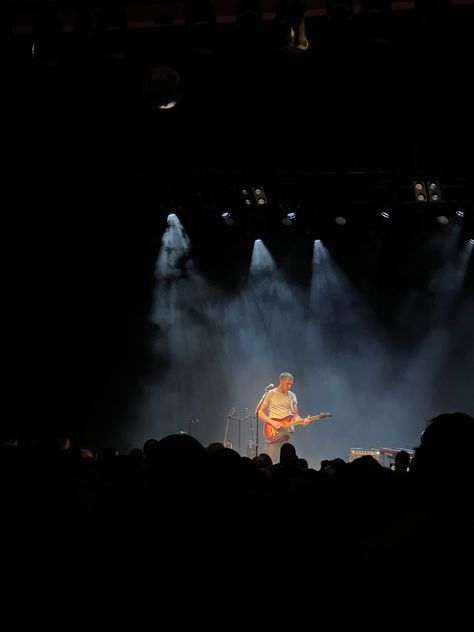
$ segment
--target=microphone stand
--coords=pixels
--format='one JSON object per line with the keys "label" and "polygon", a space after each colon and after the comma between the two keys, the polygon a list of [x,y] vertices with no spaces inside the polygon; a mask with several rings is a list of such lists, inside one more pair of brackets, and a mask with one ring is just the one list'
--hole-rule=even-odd
{"label": "microphone stand", "polygon": [[188,433],[191,437],[192,436],[191,429],[191,425],[199,422],[198,418],[191,418],[188,422]]}
{"label": "microphone stand", "polygon": [[256,439],[255,443],[256,451],[256,456],[260,455],[259,454],[259,422],[258,424],[259,418],[258,413],[262,405],[264,399],[267,393],[267,389],[265,389],[263,394],[257,406],[255,411],[256,425]]}
{"label": "microphone stand", "polygon": [[254,446],[256,445],[255,440],[255,435],[253,421],[253,417],[251,417],[249,412],[249,408],[245,408],[246,416],[246,420],[248,421],[250,429],[250,441],[248,442],[247,449],[247,456],[251,458],[253,456]]}
{"label": "microphone stand", "polygon": [[239,418],[238,421],[238,452],[240,456],[241,454],[241,418]]}
{"label": "microphone stand", "polygon": [[229,443],[227,439],[228,435],[229,425],[230,421],[233,417],[235,413],[235,409],[233,406],[229,411],[227,418],[227,420],[224,439],[224,447],[232,447],[232,444]]}

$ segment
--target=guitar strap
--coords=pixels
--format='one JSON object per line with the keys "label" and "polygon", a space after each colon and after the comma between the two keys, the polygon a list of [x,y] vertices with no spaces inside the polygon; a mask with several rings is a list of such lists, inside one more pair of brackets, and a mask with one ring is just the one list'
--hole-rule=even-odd
{"label": "guitar strap", "polygon": [[296,396],[292,393],[293,394],[289,395],[290,399],[290,406],[291,412],[293,413],[293,417],[295,414],[295,410],[294,408]]}

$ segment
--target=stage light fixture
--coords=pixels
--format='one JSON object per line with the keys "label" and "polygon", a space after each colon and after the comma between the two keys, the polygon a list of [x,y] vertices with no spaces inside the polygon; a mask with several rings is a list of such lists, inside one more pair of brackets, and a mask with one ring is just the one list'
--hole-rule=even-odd
{"label": "stage light fixture", "polygon": [[281,222],[286,226],[292,226],[296,218],[296,213],[292,212],[288,212],[282,219]]}
{"label": "stage light fixture", "polygon": [[390,213],[387,211],[381,211],[380,215],[385,219],[389,219],[390,217]]}
{"label": "stage light fixture", "polygon": [[246,206],[251,206],[252,204],[252,193],[250,189],[243,187],[245,188],[241,188],[240,193],[240,195],[241,199]]}
{"label": "stage light fixture", "polygon": [[166,67],[156,67],[151,70],[143,77],[141,87],[143,100],[147,106],[154,110],[168,110],[173,108],[181,99],[183,95],[183,84],[180,76],[174,69]]}
{"label": "stage light fixture", "polygon": [[347,220],[345,217],[341,216],[337,216],[334,220],[337,225],[342,226],[343,226],[347,224]]}
{"label": "stage light fixture", "polygon": [[274,6],[275,14],[275,20],[277,35],[277,48],[285,52],[303,52],[307,50],[310,45],[306,36],[306,28],[304,15],[305,11],[304,3],[300,0],[278,0]]}
{"label": "stage light fixture", "polygon": [[452,216],[451,220],[454,224],[461,225],[463,224],[465,215],[463,210],[461,209],[457,209]]}
{"label": "stage light fixture", "polygon": [[268,204],[267,196],[266,195],[264,190],[262,186],[257,186],[252,188],[253,193],[255,201],[256,204],[260,206]]}
{"label": "stage light fixture", "polygon": [[413,188],[416,202],[442,202],[442,198],[441,189],[439,181],[435,180],[421,181],[423,180],[417,180],[413,182]]}
{"label": "stage light fixture", "polygon": [[31,58],[34,63],[49,66],[57,66],[63,57],[64,41],[62,30],[62,22],[54,12],[50,12],[37,18],[33,26],[31,42]]}
{"label": "stage light fixture", "polygon": [[416,202],[428,202],[428,195],[425,182],[420,180],[416,180],[418,181],[413,181],[413,188]]}
{"label": "stage light fixture", "polygon": [[235,221],[231,215],[228,211],[226,211],[221,214],[221,218],[224,223],[229,226],[233,226],[235,225]]}
{"label": "stage light fixture", "polygon": [[441,189],[438,181],[431,180],[426,183],[426,187],[428,192],[428,197],[430,202],[442,202]]}
{"label": "stage light fixture", "polygon": [[438,223],[442,225],[446,225],[449,224],[449,219],[447,216],[443,215],[438,215],[437,218]]}

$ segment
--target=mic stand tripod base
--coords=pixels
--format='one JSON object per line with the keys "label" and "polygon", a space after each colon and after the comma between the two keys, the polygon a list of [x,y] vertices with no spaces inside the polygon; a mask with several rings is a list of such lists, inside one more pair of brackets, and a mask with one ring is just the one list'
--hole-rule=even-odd
{"label": "mic stand tripod base", "polygon": [[251,459],[252,459],[257,456],[257,447],[255,442],[251,440],[249,440],[247,446],[247,457]]}

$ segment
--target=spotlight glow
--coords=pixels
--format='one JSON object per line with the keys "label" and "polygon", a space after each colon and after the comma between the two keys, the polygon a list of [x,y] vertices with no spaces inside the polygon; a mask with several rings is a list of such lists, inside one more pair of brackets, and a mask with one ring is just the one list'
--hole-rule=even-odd
{"label": "spotlight glow", "polygon": [[282,218],[281,222],[285,225],[287,226],[291,226],[296,218],[296,213],[292,212],[289,212],[286,216]]}
{"label": "spotlight glow", "polygon": [[228,211],[226,211],[221,214],[221,218],[226,225],[233,226],[235,225],[235,222],[231,215]]}

